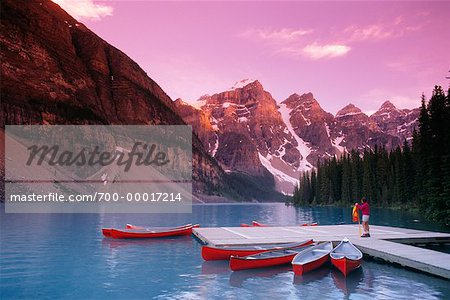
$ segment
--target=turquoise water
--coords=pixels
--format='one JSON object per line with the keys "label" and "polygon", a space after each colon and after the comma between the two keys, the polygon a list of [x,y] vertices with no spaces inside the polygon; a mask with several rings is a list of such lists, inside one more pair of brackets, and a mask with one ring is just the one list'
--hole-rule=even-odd
{"label": "turquoise water", "polygon": [[[364,261],[363,267],[346,279],[333,269],[324,268],[302,277],[295,276],[290,268],[286,267],[237,272],[230,272],[226,262],[204,262],[200,255],[201,246],[192,237],[152,240],[118,240],[102,239],[101,227],[121,227],[126,223],[154,226],[168,226],[189,223],[199,223],[203,226],[237,226],[241,223],[248,223],[255,219],[265,223],[291,225],[307,222],[318,222],[322,224],[350,223],[350,209],[332,208],[328,207],[303,209],[288,207],[282,204],[242,205],[194,205],[192,214],[148,215],[138,214],[134,215],[124,214],[109,215],[87,214],[39,214],[34,215],[4,214],[4,207],[0,207],[1,236],[0,241],[0,299],[11,299],[65,298],[72,299],[138,299],[142,298],[171,299],[294,299],[298,298],[319,299],[450,299],[449,281],[388,264],[372,261]],[[416,216],[397,211],[373,209],[371,222],[376,224],[442,231],[449,229],[428,223]]]}

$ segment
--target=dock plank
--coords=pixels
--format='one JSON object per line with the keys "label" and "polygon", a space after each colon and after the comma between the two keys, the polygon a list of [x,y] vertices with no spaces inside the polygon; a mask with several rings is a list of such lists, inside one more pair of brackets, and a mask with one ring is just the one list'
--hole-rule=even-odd
{"label": "dock plank", "polygon": [[415,269],[445,278],[450,279],[450,255],[448,254],[436,251],[388,241],[377,239],[378,240],[360,239],[350,239],[352,243],[356,246],[365,254],[382,259],[386,261],[400,264],[400,265]]}

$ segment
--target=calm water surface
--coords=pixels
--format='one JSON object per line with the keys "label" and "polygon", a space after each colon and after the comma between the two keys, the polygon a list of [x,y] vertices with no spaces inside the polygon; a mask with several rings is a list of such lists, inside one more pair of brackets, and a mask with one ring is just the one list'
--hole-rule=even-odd
{"label": "calm water surface", "polygon": [[[200,256],[200,246],[192,237],[186,237],[161,240],[118,240],[102,239],[101,227],[122,227],[126,223],[154,226],[168,226],[186,223],[199,223],[203,226],[237,226],[241,223],[248,223],[255,219],[265,223],[291,225],[307,222],[318,222],[324,224],[350,223],[350,209],[332,208],[299,208],[287,207],[283,204],[264,204],[228,205],[194,205],[192,214],[161,214],[157,215],[131,214],[104,215],[96,214],[39,214],[34,215],[4,214],[4,206],[0,207],[1,236],[0,241],[0,299],[68,298],[73,299],[134,299],[138,298],[175,299],[286,299],[306,298],[311,299],[450,299],[450,288],[449,281],[408,270],[393,265],[364,260],[363,267],[346,278],[331,268],[323,268],[302,277],[295,276],[290,268],[286,267],[237,272],[229,271],[227,262],[204,262]],[[441,231],[449,231],[449,229],[428,223],[416,216],[398,211],[373,209],[371,222],[375,224]]]}

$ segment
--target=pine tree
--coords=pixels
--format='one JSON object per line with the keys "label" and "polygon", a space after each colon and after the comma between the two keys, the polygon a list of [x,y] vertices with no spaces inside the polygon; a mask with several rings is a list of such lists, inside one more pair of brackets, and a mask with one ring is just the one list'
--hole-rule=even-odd
{"label": "pine tree", "polygon": [[311,203],[315,203],[317,200],[317,175],[315,170],[313,169],[311,173],[311,194],[312,192],[311,199]]}
{"label": "pine tree", "polygon": [[362,178],[361,165],[360,160],[361,160],[358,152],[353,150],[351,153],[351,175],[352,179],[351,184],[351,191],[352,199],[355,200],[361,198],[361,192],[362,194],[361,187]]}
{"label": "pine tree", "polygon": [[415,163],[412,156],[408,142],[405,139],[403,146],[403,166],[402,175],[404,179],[404,194],[406,202],[413,202],[414,195],[414,191],[413,186],[414,188],[415,174]]}
{"label": "pine tree", "polygon": [[372,194],[371,177],[370,158],[369,156],[370,152],[366,150],[364,151],[363,162],[363,166],[362,187],[362,194],[370,199],[373,199]]}
{"label": "pine tree", "polygon": [[351,190],[350,186],[351,178],[351,170],[350,159],[348,155],[344,154],[341,161],[342,163],[342,170],[341,197],[341,201],[346,202],[350,201],[351,199]]}

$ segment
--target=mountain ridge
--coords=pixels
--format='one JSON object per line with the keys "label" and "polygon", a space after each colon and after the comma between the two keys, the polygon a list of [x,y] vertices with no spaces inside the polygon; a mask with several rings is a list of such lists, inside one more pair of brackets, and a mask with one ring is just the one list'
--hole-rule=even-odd
{"label": "mountain ridge", "polygon": [[[341,155],[352,150],[361,151],[381,146],[391,149],[402,144],[405,139],[410,140],[418,118],[419,109],[398,109],[389,101],[385,101],[375,113],[370,116],[366,115],[360,108],[351,103],[345,106],[334,115],[324,110],[311,92],[302,94],[294,93],[284,100],[277,102],[258,80],[237,80],[238,87],[211,95],[202,96],[203,105],[197,107],[197,114],[205,113],[201,127],[197,118],[184,114],[184,120],[195,128],[211,128],[208,139],[201,139],[208,150],[228,172],[237,171],[255,175],[255,168],[259,168],[259,176],[261,172],[261,166],[270,172],[275,179],[277,190],[289,194],[292,190],[301,172],[312,170],[319,160]],[[221,146],[221,139],[228,140],[229,130],[240,133],[249,138],[242,140],[237,144],[231,146],[226,142],[227,148],[217,157],[217,151]],[[228,152],[235,153],[244,149],[248,156],[239,161],[239,168],[233,165],[234,160],[224,160],[221,156]],[[263,110],[251,111],[261,105],[265,106]],[[183,106],[190,106],[185,101]],[[255,158],[257,153],[259,161]],[[252,158],[245,162],[248,157]]]}

